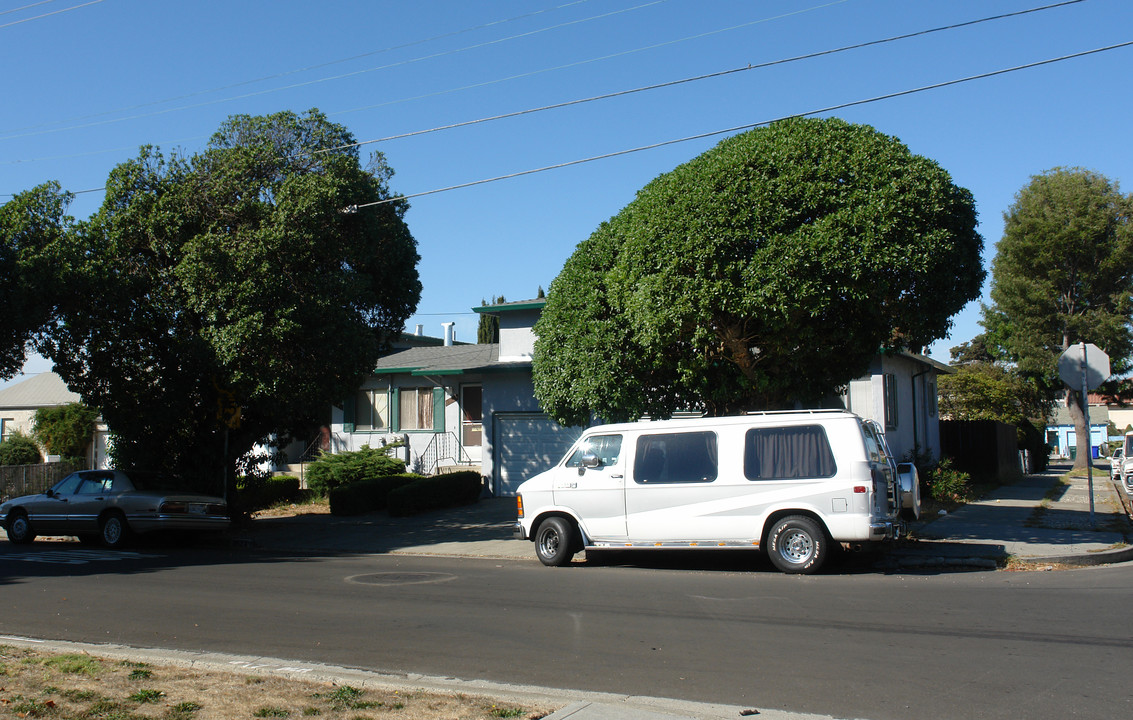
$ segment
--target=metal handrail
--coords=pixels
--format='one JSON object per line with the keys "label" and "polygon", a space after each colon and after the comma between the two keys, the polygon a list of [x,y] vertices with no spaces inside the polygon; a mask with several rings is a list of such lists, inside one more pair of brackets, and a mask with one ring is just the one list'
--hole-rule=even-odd
{"label": "metal handrail", "polygon": [[[421,456],[422,472],[427,475],[433,475],[442,459],[453,459],[457,464],[472,463],[471,457],[465,450],[464,446],[453,432],[435,433]],[[455,456],[451,450],[455,446]]]}

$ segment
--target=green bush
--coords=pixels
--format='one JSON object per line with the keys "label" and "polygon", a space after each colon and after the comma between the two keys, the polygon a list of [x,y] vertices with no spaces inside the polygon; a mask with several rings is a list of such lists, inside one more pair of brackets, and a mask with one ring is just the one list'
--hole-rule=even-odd
{"label": "green bush", "polygon": [[400,474],[366,479],[333,489],[328,494],[331,514],[341,516],[361,514],[387,508],[388,498],[392,492],[423,479],[423,476],[411,473]]}
{"label": "green bush", "polygon": [[442,508],[472,504],[478,501],[482,490],[482,479],[478,472],[466,471],[425,478],[391,492],[388,499],[388,511],[393,516],[405,516]]}
{"label": "green bush", "polygon": [[253,511],[271,507],[281,503],[302,502],[308,492],[300,490],[300,480],[295,477],[281,475],[266,478],[244,477],[238,482],[237,489],[241,499],[241,507],[248,511]]}
{"label": "green bush", "polygon": [[319,459],[309,464],[306,471],[308,485],[313,491],[322,496],[328,495],[332,490],[365,480],[404,473],[406,468],[404,461],[389,457],[383,449],[378,450],[365,446],[360,450],[335,454],[323,453]]}
{"label": "green bush", "polygon": [[953,468],[951,459],[944,458],[928,474],[926,483],[931,497],[938,502],[947,503],[963,503],[971,499],[970,476],[965,472]]}
{"label": "green bush", "polygon": [[34,416],[32,435],[44,445],[48,453],[72,460],[83,458],[94,437],[95,423],[100,411],[78,402],[73,402],[61,406],[37,409]]}
{"label": "green bush", "polygon": [[39,449],[35,442],[25,434],[17,431],[12,434],[7,441],[0,443],[0,465],[26,465],[37,464],[41,462],[41,457]]}

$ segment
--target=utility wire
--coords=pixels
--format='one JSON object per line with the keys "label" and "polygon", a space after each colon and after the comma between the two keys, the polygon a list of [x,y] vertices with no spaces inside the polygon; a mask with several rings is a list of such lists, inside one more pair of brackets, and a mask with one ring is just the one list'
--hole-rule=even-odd
{"label": "utility wire", "polygon": [[[340,74],[217,99],[100,121],[40,130],[43,126],[24,128],[30,132],[17,130],[8,135],[0,136],[0,140],[14,139],[48,133],[79,129],[156,116],[270,94],[352,77],[377,71],[384,70],[491,46],[509,41],[637,10],[662,3],[669,0],[651,0],[636,6],[622,9],[483,42],[451,50],[443,51]],[[122,111],[115,110],[83,117],[91,118]],[[136,106],[134,108],[145,107],[170,101],[165,100]],[[234,87],[255,83],[261,80],[253,80],[229,86]],[[202,91],[180,97],[187,98],[213,91]],[[293,73],[284,73],[262,79],[271,79]],[[354,59],[324,63],[323,66]],[[849,0],[835,0],[835,2],[846,2]],[[309,68],[291,72],[301,72]]]}
{"label": "utility wire", "polygon": [[909,95],[1059,62],[1126,47],[1133,46],[1133,41],[1126,42],[1063,56],[933,84],[844,103],[755,123],[743,125],[596,156],[455,185],[417,193],[403,195],[363,204],[349,206],[346,211],[355,212],[360,209],[438,193],[445,192],[582,164],[725,134],[749,130],[793,117],[805,117]]}
{"label": "utility wire", "polygon": [[[424,134],[554,109],[707,79],[757,69],[844,52],[934,33],[1027,14],[1079,3],[1085,0],[1066,0],[1061,2],[1010,13],[1002,14],[846,46],[707,74],[668,82],[467,121],[334,147],[287,157],[300,157]],[[515,173],[349,207],[351,211],[370,206],[452,190],[586,163],[761,126],[776,121],[769,120],[758,123],[731,128],[544,167]],[[982,74],[806,112],[797,116],[807,116],[975,80],[1124,47],[1132,43],[1123,43]],[[96,188],[75,193],[96,192],[105,188]]]}
{"label": "utility wire", "polygon": [[[40,19],[96,4],[103,2],[105,0],[90,0],[92,1],[78,5],[15,21],[0,25],[0,29],[9,27],[31,21]],[[6,12],[15,12],[19,10],[27,9],[44,3],[45,2],[35,3]],[[50,2],[54,0],[44,0]]]}
{"label": "utility wire", "polygon": [[[723,33],[806,13],[844,3],[850,0],[835,0],[826,3],[780,14],[745,23],[666,41],[556,66],[539,69],[458,87],[380,103],[334,112],[333,116],[379,108],[410,101],[434,97],[461,91],[483,87],[518,79],[528,78],[547,73],[572,68],[678,44],[684,42],[701,39]],[[1085,0],[1070,0],[1077,3]]]}
{"label": "utility wire", "polygon": [[[591,0],[574,0],[548,9],[539,10],[500,20],[492,21],[471,27],[379,49],[345,58],[336,59],[300,68],[180,95],[91,114],[64,119],[51,124],[84,120],[122,112],[130,111],[222,91],[301,73],[397,50],[424,44],[478,30],[519,20],[572,6],[586,3]],[[11,132],[40,129],[46,125],[38,125],[21,128],[15,128]],[[56,0],[42,0],[41,4]]]}
{"label": "utility wire", "polygon": [[649,91],[754,70],[840,53],[917,37],[1047,10],[1083,2],[1085,0],[1067,0],[1053,4],[982,18],[840,47],[721,71],[625,90],[501,114],[388,136],[295,155],[299,157],[309,154],[316,154],[411,137],[550,110]]}
{"label": "utility wire", "polygon": [[21,7],[0,11],[0,15],[5,15],[25,10],[42,5],[49,4],[56,0],[40,0],[39,2],[35,2]]}

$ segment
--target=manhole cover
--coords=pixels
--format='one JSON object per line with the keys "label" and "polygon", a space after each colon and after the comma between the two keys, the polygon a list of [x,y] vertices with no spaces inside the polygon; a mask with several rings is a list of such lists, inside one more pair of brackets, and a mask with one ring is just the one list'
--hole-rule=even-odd
{"label": "manhole cover", "polygon": [[346,581],[355,583],[387,586],[434,583],[443,582],[455,579],[455,575],[443,573],[421,572],[388,572],[359,575],[349,577]]}

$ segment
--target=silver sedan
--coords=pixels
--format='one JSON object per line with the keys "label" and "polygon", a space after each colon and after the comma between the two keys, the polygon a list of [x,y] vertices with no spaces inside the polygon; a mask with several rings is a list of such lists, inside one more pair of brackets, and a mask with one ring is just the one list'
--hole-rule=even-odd
{"label": "silver sedan", "polygon": [[44,493],[20,497],[0,504],[0,519],[10,542],[17,544],[31,543],[37,536],[77,536],[82,542],[102,544],[112,548],[121,547],[133,534],[164,530],[220,530],[229,526],[228,507],[223,498],[191,492],[161,489],[161,483],[140,474],[130,474],[115,470],[89,470],[70,473]]}

